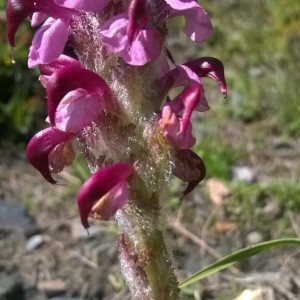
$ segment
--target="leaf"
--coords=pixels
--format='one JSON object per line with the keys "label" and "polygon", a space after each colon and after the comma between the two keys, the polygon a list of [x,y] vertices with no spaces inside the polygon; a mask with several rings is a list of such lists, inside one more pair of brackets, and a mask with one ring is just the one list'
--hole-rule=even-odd
{"label": "leaf", "polygon": [[219,271],[224,269],[242,260],[246,259],[259,253],[270,249],[271,248],[291,244],[300,244],[300,239],[296,238],[282,238],[284,239],[279,239],[265,242],[254,245],[237,251],[225,257],[206,267],[193,275],[179,284],[179,288],[185,287]]}

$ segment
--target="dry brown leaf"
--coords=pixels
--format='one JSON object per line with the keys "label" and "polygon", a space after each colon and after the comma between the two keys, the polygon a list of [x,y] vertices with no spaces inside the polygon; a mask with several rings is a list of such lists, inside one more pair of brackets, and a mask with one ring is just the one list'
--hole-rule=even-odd
{"label": "dry brown leaf", "polygon": [[220,234],[228,232],[233,230],[236,229],[237,225],[236,223],[230,222],[217,222],[212,226],[211,231],[211,233],[214,234]]}
{"label": "dry brown leaf", "polygon": [[206,181],[206,185],[208,190],[209,197],[212,202],[215,206],[221,206],[223,203],[226,197],[230,194],[230,190],[229,189],[225,184],[225,183],[215,178],[211,178]]}

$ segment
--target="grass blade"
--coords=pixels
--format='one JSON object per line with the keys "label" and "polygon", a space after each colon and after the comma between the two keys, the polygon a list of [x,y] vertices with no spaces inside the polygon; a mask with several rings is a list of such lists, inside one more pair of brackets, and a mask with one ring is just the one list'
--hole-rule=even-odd
{"label": "grass blade", "polygon": [[265,242],[254,245],[237,251],[225,257],[206,267],[193,275],[179,284],[179,289],[187,286],[208,276],[213,274],[234,264],[239,261],[243,260],[274,247],[292,244],[300,244],[300,239],[296,238],[282,238],[284,239],[279,239]]}

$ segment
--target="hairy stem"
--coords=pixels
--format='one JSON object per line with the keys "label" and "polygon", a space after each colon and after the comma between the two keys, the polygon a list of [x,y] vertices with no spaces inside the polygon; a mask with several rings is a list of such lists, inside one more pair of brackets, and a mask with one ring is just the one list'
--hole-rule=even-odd
{"label": "hairy stem", "polygon": [[169,299],[178,299],[178,284],[171,265],[171,261],[168,254],[164,239],[163,232],[157,228],[157,217],[152,213],[157,210],[150,211],[146,208],[137,208],[136,203],[132,202],[123,209],[117,213],[116,218],[118,225],[122,231],[122,235],[119,239],[119,257],[123,276],[135,300],[136,299],[150,300]]}

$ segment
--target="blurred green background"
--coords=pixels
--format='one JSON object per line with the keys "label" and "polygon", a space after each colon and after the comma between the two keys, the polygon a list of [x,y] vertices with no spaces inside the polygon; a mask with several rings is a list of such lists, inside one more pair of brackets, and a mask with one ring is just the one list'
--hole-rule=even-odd
{"label": "blurred green background", "polygon": [[34,70],[27,69],[27,56],[32,34],[29,24],[23,24],[18,31],[16,38],[16,46],[14,53],[16,63],[12,64],[11,54],[11,50],[6,37],[6,29],[5,6],[6,1],[0,0],[0,45],[1,49],[0,54],[0,81],[1,85],[0,94],[0,145],[4,143],[14,143],[24,148],[24,144],[37,130],[42,124],[45,109],[43,95],[43,91],[37,79],[39,74]]}

